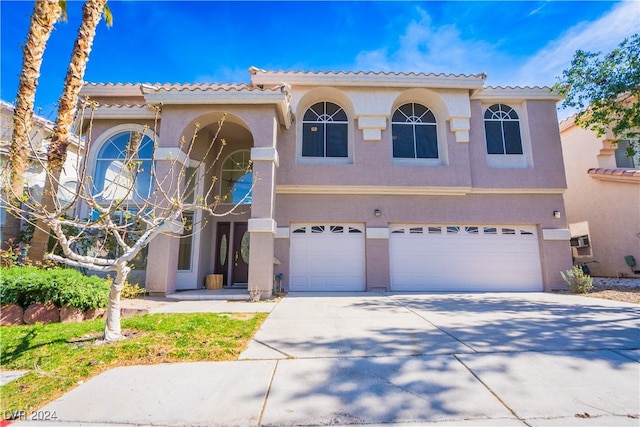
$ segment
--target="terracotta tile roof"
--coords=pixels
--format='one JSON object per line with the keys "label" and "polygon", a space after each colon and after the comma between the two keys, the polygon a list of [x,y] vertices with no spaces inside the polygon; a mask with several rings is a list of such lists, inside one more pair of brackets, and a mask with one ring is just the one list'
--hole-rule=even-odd
{"label": "terracotta tile roof", "polygon": [[609,180],[632,182],[636,182],[640,183],[640,169],[612,168],[590,168],[587,173],[594,178]]}
{"label": "terracotta tile roof", "polygon": [[468,77],[485,79],[487,74],[483,73],[470,74],[438,73],[427,73],[405,72],[361,71],[311,71],[289,70],[266,70],[251,66],[249,70],[250,74],[254,75],[259,73],[264,74],[293,75],[300,76],[392,76],[415,77]]}

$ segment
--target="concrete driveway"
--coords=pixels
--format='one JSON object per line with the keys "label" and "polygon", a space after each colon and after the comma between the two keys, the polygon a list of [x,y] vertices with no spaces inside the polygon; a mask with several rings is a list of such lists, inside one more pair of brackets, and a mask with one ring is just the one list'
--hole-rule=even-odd
{"label": "concrete driveway", "polygon": [[238,362],[200,363],[118,368],[94,378],[43,409],[56,412],[59,423],[82,425],[304,425],[371,424],[494,426],[640,426],[640,306],[576,296],[537,293],[525,294],[465,294],[291,293],[276,306]]}

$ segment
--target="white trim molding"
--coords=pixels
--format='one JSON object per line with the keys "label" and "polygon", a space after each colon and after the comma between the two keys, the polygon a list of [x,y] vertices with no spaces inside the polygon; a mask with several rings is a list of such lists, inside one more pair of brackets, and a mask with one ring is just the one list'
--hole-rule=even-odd
{"label": "white trim molding", "polygon": [[337,185],[276,185],[276,194],[301,194],[310,195],[314,194],[337,195],[385,195],[408,196],[418,196],[441,195],[462,196],[472,194],[563,194],[566,189],[558,188],[488,188],[454,187],[398,186],[376,186],[354,185],[343,186]]}
{"label": "white trim molding", "polygon": [[154,160],[159,161],[174,161],[174,160],[183,165],[188,164],[189,160],[187,156],[183,151],[176,147],[160,147],[155,150],[154,155]]}
{"label": "white trim molding", "polygon": [[387,123],[387,117],[383,115],[362,115],[358,117],[358,129],[363,131],[363,137],[364,141],[381,141],[381,134],[382,130],[386,129]]}
{"label": "white trim molding", "polygon": [[277,149],[274,147],[252,147],[250,156],[252,161],[270,161],[274,163],[277,168],[279,165],[279,157]]}
{"label": "white trim molding", "polygon": [[542,234],[543,240],[558,241],[567,241],[571,239],[571,234],[569,229],[543,229]]}
{"label": "white trim molding", "polygon": [[389,228],[387,227],[367,227],[366,230],[366,238],[369,239],[389,239]]}
{"label": "white trim molding", "polygon": [[461,143],[468,143],[470,140],[469,132],[470,128],[470,121],[468,117],[452,117],[449,119],[451,131],[455,133],[456,142]]}
{"label": "white trim molding", "polygon": [[276,234],[277,225],[274,219],[270,218],[252,218],[248,220],[248,231],[251,233],[255,232]]}

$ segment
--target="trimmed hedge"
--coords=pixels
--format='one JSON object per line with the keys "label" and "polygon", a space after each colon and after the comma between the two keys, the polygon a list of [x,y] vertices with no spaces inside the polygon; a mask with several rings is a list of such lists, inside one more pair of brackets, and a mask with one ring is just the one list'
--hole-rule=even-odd
{"label": "trimmed hedge", "polygon": [[52,303],[57,306],[61,307],[66,305],[84,311],[99,308],[103,308],[107,306],[109,294],[109,281],[96,276],[86,276],[76,270],[64,268],[42,269],[31,266],[15,266],[0,269],[0,304],[3,305],[15,303],[25,308],[34,303]]}

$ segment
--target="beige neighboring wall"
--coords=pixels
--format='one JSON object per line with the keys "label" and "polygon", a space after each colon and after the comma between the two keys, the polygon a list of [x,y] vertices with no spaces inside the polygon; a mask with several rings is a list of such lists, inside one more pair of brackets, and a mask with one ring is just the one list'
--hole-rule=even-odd
{"label": "beige neighboring wall", "polygon": [[[606,135],[600,138],[593,132],[579,127],[574,124],[572,117],[560,123],[560,130],[568,188],[564,196],[567,217],[572,237],[588,235],[589,245],[579,248],[572,248],[573,255],[578,262],[598,261],[588,264],[593,276],[626,277],[640,277],[634,271],[640,271],[640,169],[616,168],[615,150],[616,146],[611,144]],[[638,265],[632,268],[625,262],[625,256],[633,256]]]}

